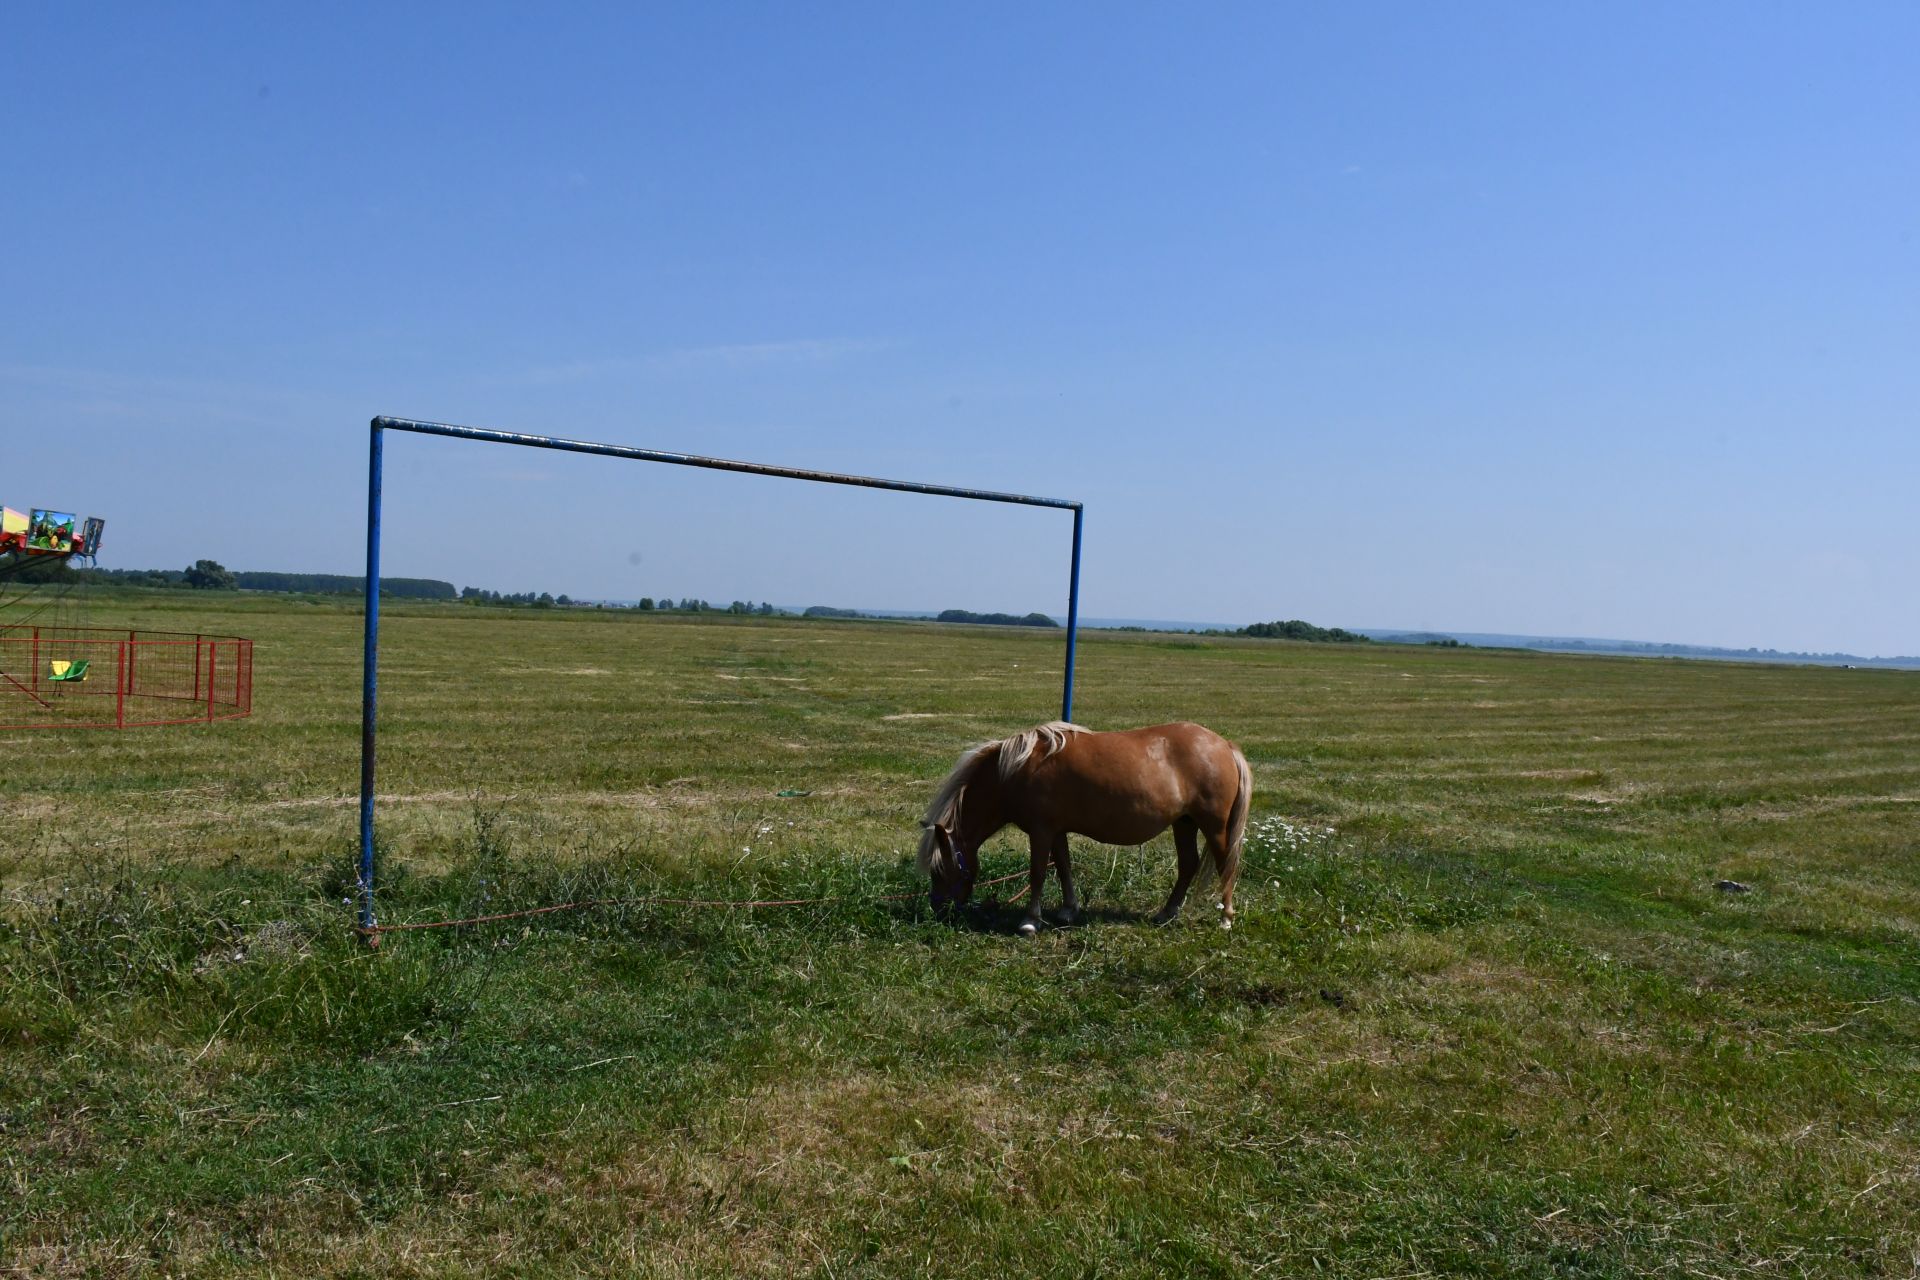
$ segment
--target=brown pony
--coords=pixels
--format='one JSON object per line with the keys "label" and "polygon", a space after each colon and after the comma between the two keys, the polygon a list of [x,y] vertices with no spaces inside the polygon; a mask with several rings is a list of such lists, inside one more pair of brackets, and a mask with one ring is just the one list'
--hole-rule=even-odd
{"label": "brown pony", "polygon": [[1251,776],[1245,757],[1232,743],[1198,724],[1176,723],[1119,732],[1094,732],[1066,722],[1053,722],[967,751],[943,783],[925,814],[918,864],[931,876],[933,905],[968,901],[978,876],[980,845],[1009,823],[1022,829],[1030,840],[1030,902],[1019,931],[1031,937],[1040,928],[1042,895],[1049,861],[1057,867],[1064,901],[1062,919],[1072,923],[1080,914],[1068,849],[1069,832],[1116,845],[1142,844],[1172,826],[1178,853],[1178,873],[1171,895],[1153,922],[1170,923],[1178,914],[1201,864],[1197,840],[1203,836],[1219,879],[1225,928],[1232,928],[1232,896],[1251,797]]}

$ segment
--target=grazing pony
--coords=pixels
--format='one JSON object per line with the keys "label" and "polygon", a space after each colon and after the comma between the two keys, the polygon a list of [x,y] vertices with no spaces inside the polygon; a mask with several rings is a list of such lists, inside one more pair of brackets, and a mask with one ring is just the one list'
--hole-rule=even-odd
{"label": "grazing pony", "polygon": [[930,875],[933,905],[968,901],[978,876],[980,845],[1009,823],[1027,833],[1030,844],[1030,902],[1019,931],[1031,937],[1040,928],[1042,895],[1049,861],[1058,868],[1066,922],[1080,914],[1068,849],[1069,832],[1114,845],[1139,845],[1172,826],[1178,853],[1178,872],[1172,893],[1153,921],[1164,925],[1177,917],[1201,863],[1197,840],[1203,836],[1219,879],[1225,929],[1233,924],[1232,900],[1251,794],[1250,772],[1244,756],[1232,743],[1198,724],[1176,723],[1119,732],[1094,732],[1066,722],[1053,722],[967,751],[939,788],[923,819],[918,865]]}

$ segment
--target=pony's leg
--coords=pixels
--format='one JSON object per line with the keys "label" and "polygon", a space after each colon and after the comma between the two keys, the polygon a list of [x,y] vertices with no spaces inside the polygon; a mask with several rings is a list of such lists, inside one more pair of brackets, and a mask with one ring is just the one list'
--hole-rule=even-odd
{"label": "pony's leg", "polygon": [[1218,876],[1222,911],[1221,928],[1230,931],[1234,921],[1233,898],[1234,886],[1239,867],[1231,860],[1225,831],[1208,833],[1207,840],[1208,849]]}
{"label": "pony's leg", "polygon": [[1080,907],[1076,889],[1073,881],[1067,835],[1063,833],[1055,837],[1052,847],[1052,857],[1062,889],[1063,905],[1060,918],[1063,923],[1072,924],[1078,921],[1080,914]]}
{"label": "pony's leg", "polygon": [[1156,925],[1168,924],[1177,917],[1200,866],[1196,826],[1190,819],[1181,819],[1174,824],[1173,829],[1178,857],[1178,868],[1176,881],[1167,903],[1152,919]]}
{"label": "pony's leg", "polygon": [[1051,855],[1052,838],[1036,833],[1030,833],[1030,868],[1029,905],[1025,917],[1019,926],[1019,933],[1030,937],[1036,935],[1041,926],[1041,905],[1047,871]]}

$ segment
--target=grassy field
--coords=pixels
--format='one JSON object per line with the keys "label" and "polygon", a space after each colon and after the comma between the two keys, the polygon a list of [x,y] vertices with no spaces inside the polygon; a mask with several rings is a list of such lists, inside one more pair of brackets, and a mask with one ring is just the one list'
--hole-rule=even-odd
{"label": "grassy field", "polygon": [[[716,910],[630,905],[462,930],[393,935],[374,953],[349,938],[358,738],[358,617],[335,603],[177,596],[102,600],[94,622],[228,631],[257,638],[256,715],[216,727],[0,735],[0,1273],[28,1275],[786,1275],[1920,1275],[1920,675],[1097,633],[1083,640],[1077,718],[1096,728],[1195,718],[1241,743],[1257,779],[1239,928],[1223,936],[1208,902],[1165,931],[1143,923],[1172,880],[1171,844],[1077,852],[1090,922],[1017,940],[1017,908],[987,903],[956,924],[880,896],[924,888],[910,865],[919,809],[960,750],[1057,712],[1057,633],[395,606],[382,665],[383,920],[424,920],[594,897],[840,897],[820,907]],[[985,854],[988,875],[1020,868],[1025,844],[1007,832]]]}

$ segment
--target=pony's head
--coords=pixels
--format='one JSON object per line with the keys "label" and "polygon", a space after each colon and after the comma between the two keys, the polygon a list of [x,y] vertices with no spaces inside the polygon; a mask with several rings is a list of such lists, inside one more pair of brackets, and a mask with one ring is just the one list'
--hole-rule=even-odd
{"label": "pony's head", "polygon": [[930,877],[930,902],[937,909],[951,905],[965,905],[970,899],[978,874],[978,862],[973,852],[966,849],[945,825],[937,822],[928,825],[923,832],[920,853],[920,864]]}
{"label": "pony's head", "polygon": [[979,745],[965,752],[941,784],[923,816],[918,861],[931,880],[930,899],[936,908],[968,902],[979,874],[978,849],[1004,825],[1000,792],[1002,741]]}

